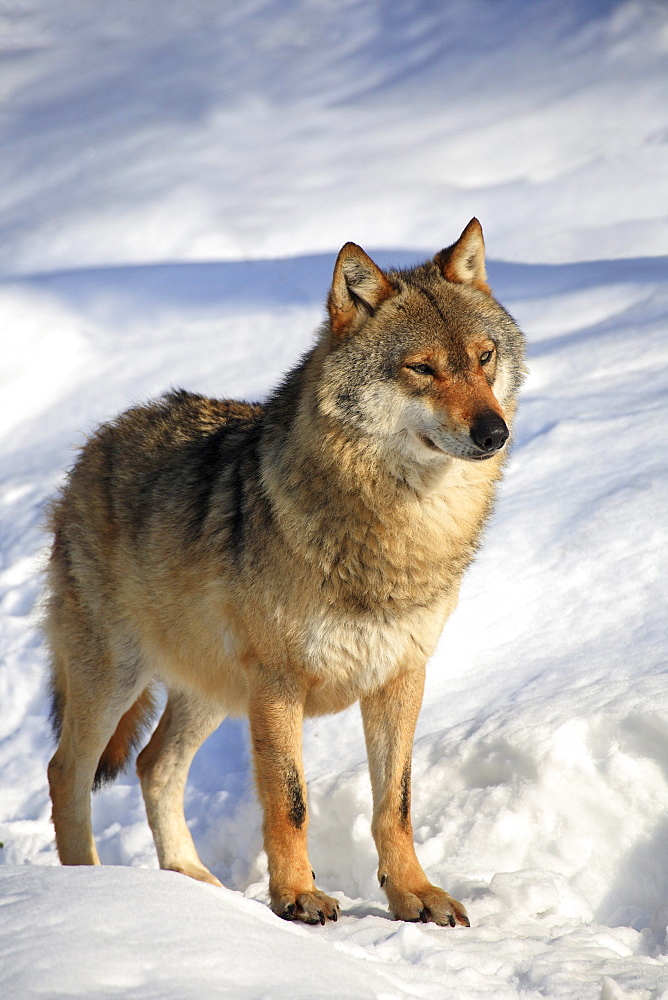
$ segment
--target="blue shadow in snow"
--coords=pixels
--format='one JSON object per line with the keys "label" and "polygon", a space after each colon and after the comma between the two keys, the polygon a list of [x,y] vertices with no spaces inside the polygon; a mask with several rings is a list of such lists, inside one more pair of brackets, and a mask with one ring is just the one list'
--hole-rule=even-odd
{"label": "blue shadow in snow", "polygon": [[188,779],[190,785],[206,794],[222,791],[229,793],[229,806],[232,811],[236,805],[248,792],[253,780],[252,775],[248,726],[245,720],[227,718],[221,724],[207,739],[199,749],[192,763]]}
{"label": "blue shadow in snow", "polygon": [[[323,305],[330,283],[337,252],[280,259],[215,262],[162,263],[88,268],[5,278],[5,282],[45,291],[78,308],[92,307],[103,296],[123,302],[127,309],[133,302],[142,312],[147,308],[202,308],[229,305],[251,309],[264,306]],[[500,301],[516,298],[529,299],[597,286],[631,281],[637,283],[665,280],[668,270],[668,256],[578,262],[565,264],[534,264],[488,261],[489,280]],[[384,269],[410,267],[428,258],[430,253],[417,250],[370,250],[370,255]]]}

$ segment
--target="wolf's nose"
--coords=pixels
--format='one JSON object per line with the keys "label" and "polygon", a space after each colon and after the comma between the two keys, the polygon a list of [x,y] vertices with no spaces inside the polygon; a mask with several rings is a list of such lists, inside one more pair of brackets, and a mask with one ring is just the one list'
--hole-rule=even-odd
{"label": "wolf's nose", "polygon": [[489,453],[497,451],[502,447],[508,438],[509,432],[504,420],[497,414],[490,411],[477,418],[471,428],[471,437],[477,446],[484,452]]}

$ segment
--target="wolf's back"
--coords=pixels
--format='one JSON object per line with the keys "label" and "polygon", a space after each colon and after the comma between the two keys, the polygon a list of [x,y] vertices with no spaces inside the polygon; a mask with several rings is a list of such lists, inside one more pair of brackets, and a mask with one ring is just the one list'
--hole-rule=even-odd
{"label": "wolf's back", "polygon": [[126,535],[140,550],[155,516],[173,521],[194,538],[201,532],[219,479],[240,460],[258,435],[263,407],[242,402],[211,399],[182,391],[173,391],[153,403],[132,408],[113,421],[103,425],[85,445],[53,510],[53,526],[56,533],[70,532],[76,524],[76,533],[90,555],[101,537],[118,541],[118,534]]}

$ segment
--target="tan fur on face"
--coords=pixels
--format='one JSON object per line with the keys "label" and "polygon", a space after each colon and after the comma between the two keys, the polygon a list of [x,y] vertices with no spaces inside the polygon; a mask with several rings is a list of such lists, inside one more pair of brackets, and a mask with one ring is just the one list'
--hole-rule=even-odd
{"label": "tan fur on face", "polygon": [[192,755],[227,712],[249,716],[257,788],[262,803],[272,908],[283,917],[311,923],[337,919],[338,903],[315,887],[307,852],[308,811],[301,748],[301,720],[361,701],[374,795],[374,833],[379,853],[379,874],[395,917],[467,923],[462,906],[426,879],[413,850],[410,816],[410,758],[426,663],[456,602],[462,574],[475,553],[504,461],[505,448],[484,449],[474,440],[473,425],[486,412],[511,422],[522,373],[522,334],[486,288],[481,234],[477,222],[435,260],[407,271],[383,273],[359,247],[346,243],[337,260],[328,302],[329,320],[314,347],[263,406],[174,392],[149,405],[135,407],[91,436],[52,510],[53,545],[46,633],[52,653],[53,716],[60,743],[48,769],[58,850],[64,864],[98,863],[90,820],[90,786],[114,777],[151,712],[150,685],[159,679],[170,692],[163,717],[137,764],[160,865],[218,885],[201,863],[183,816],[183,792]]}

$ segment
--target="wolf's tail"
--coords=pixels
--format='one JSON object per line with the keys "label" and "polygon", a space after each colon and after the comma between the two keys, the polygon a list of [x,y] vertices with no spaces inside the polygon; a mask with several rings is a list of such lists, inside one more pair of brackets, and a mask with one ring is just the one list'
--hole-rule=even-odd
{"label": "wolf's tail", "polygon": [[[147,687],[128,710],[121,717],[113,734],[99,759],[93,783],[93,792],[105,785],[113,782],[125,767],[134,751],[141,745],[143,738],[151,726],[157,713],[157,708],[152,689]],[[50,719],[55,739],[59,741],[62,731],[65,696],[63,689],[58,683],[58,675],[55,669],[52,674]]]}
{"label": "wolf's tail", "polygon": [[100,758],[95,775],[93,785],[94,792],[106,784],[113,782],[125,767],[129,759],[142,743],[142,739],[151,726],[157,712],[157,708],[151,687],[147,687],[135,702],[121,717],[115,730]]}

